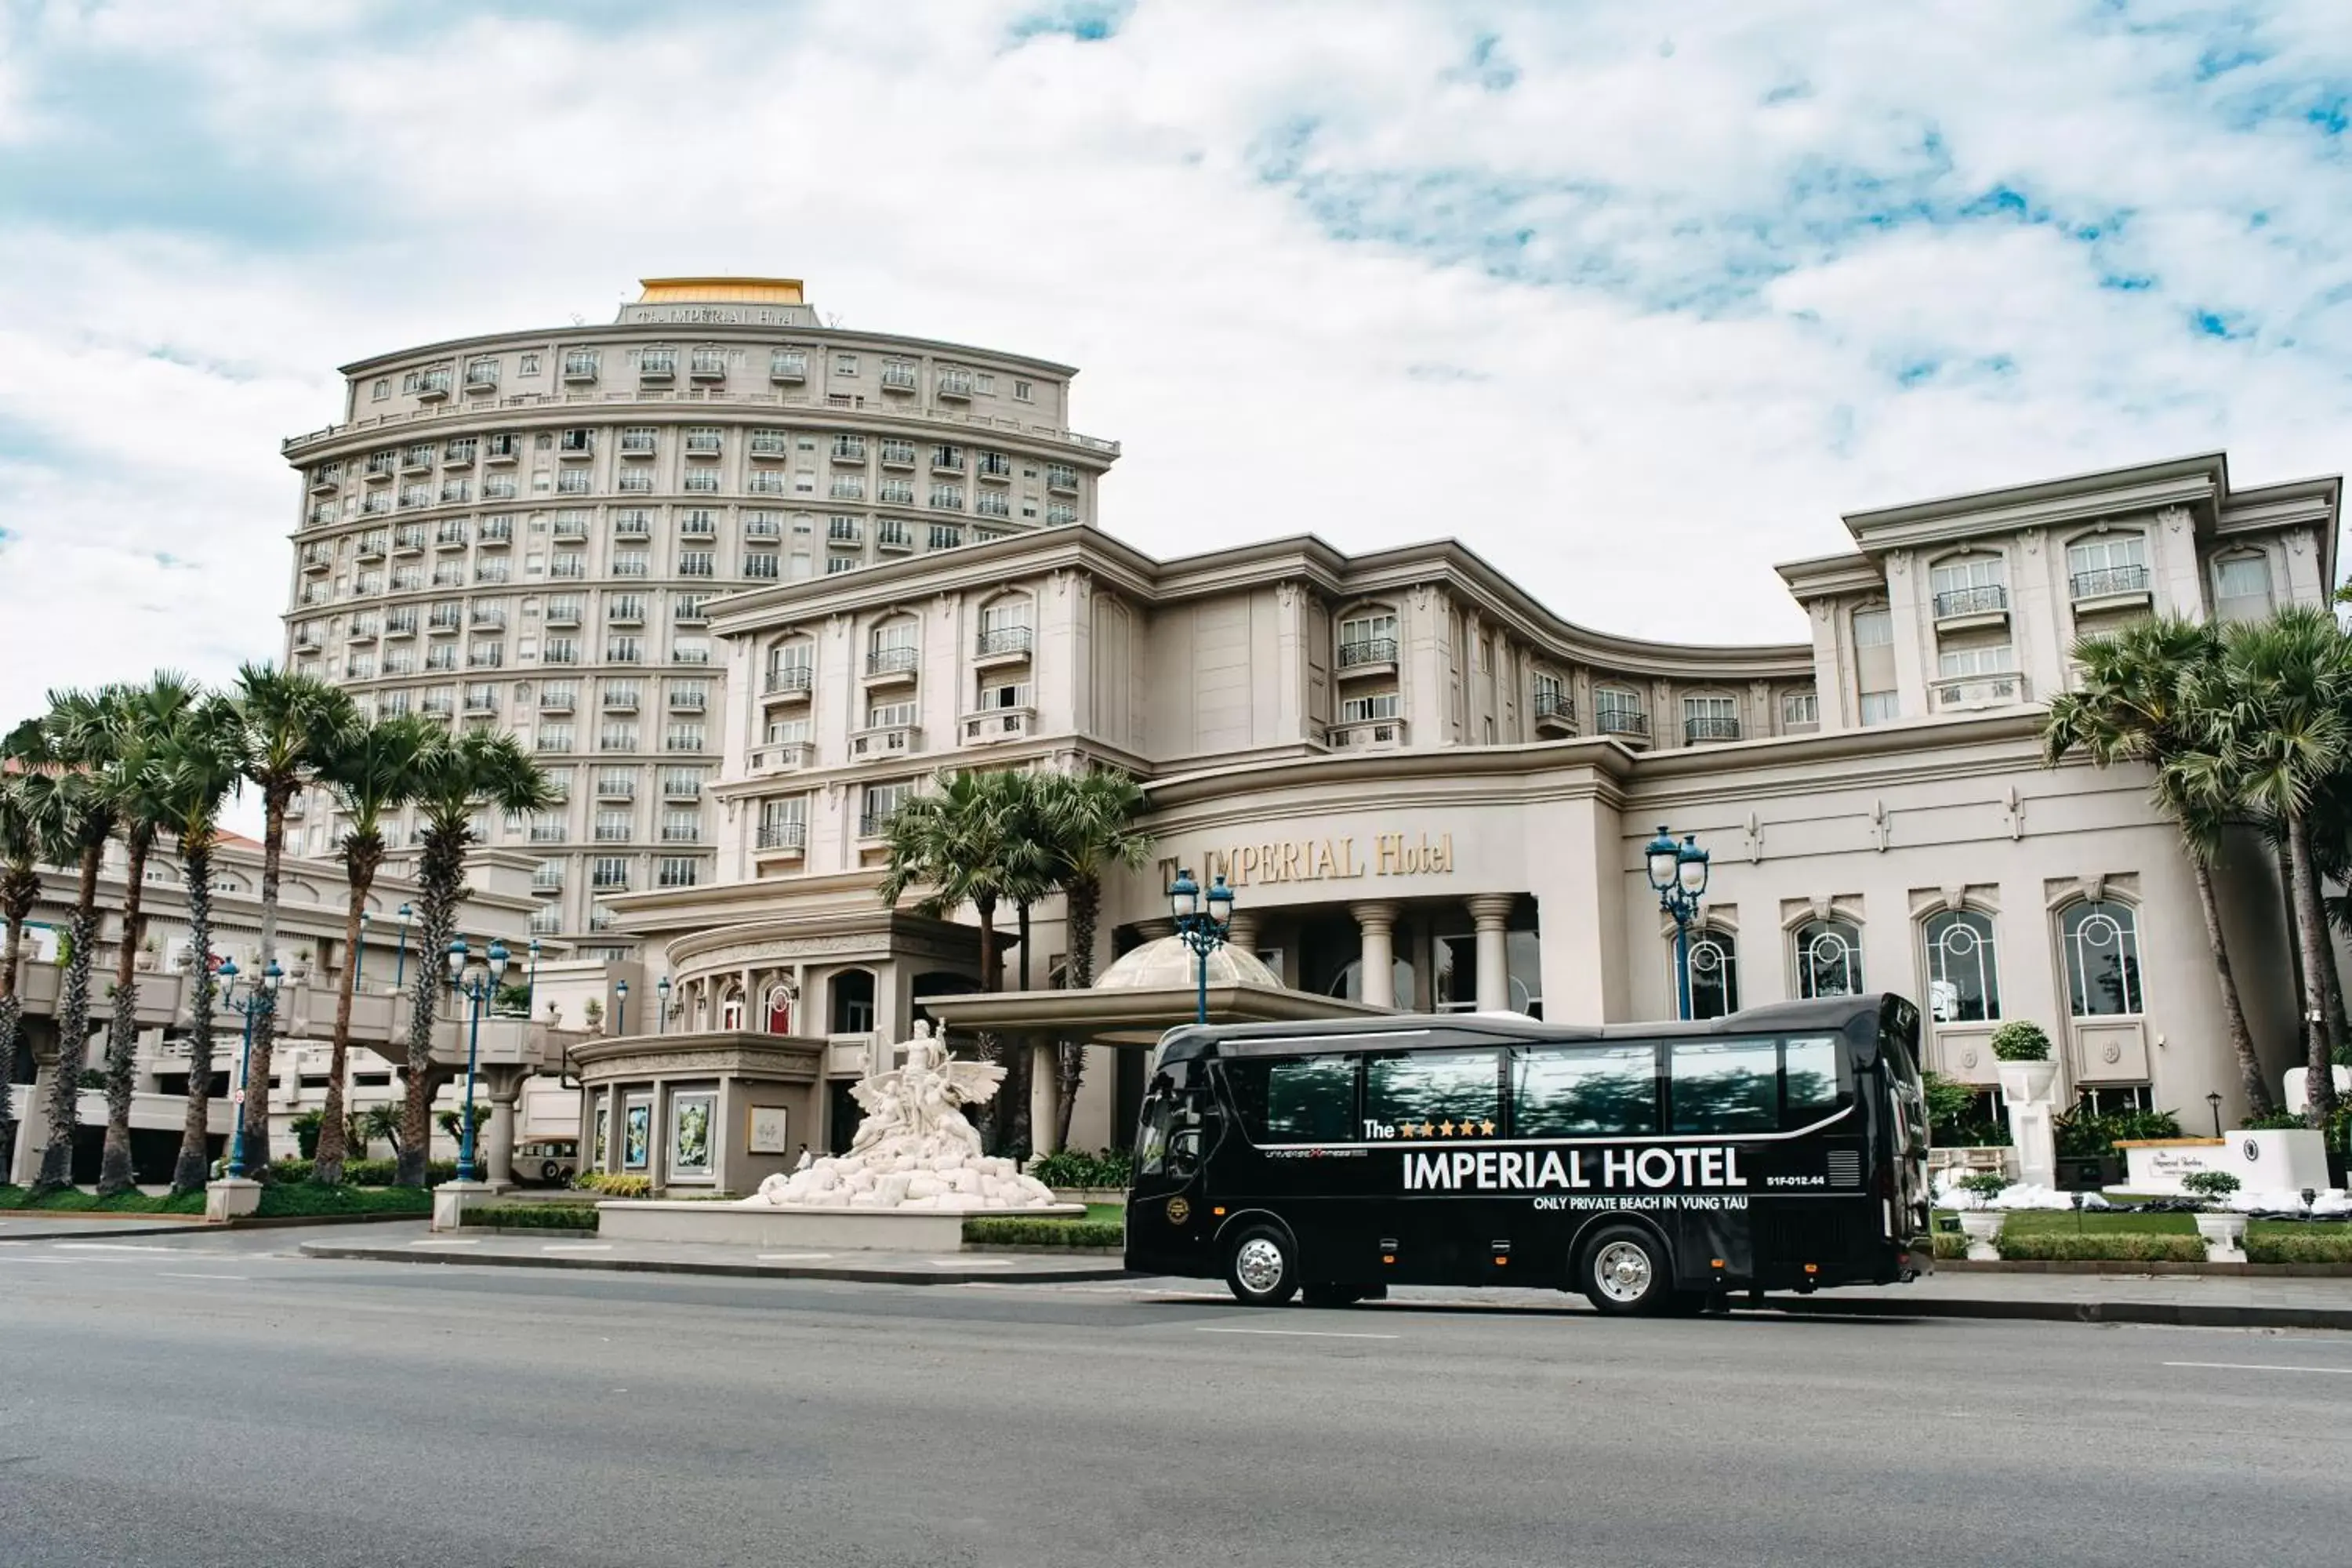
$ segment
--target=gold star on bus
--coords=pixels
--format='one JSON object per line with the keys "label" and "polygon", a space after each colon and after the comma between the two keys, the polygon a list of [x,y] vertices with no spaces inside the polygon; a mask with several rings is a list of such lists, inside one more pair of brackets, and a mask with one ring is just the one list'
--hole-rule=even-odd
{"label": "gold star on bus", "polygon": [[1492,1135],[1496,1131],[1496,1123],[1491,1121],[1481,1121],[1480,1129],[1483,1135]]}
{"label": "gold star on bus", "polygon": [[1417,1131],[1416,1124],[1406,1122],[1399,1125],[1399,1134],[1401,1138],[1410,1139],[1415,1137]]}
{"label": "gold star on bus", "polygon": [[1422,1137],[1426,1138],[1433,1135],[1436,1131],[1434,1124],[1425,1121],[1421,1125],[1420,1133]]}
{"label": "gold star on bus", "polygon": [[1454,1123],[1449,1120],[1440,1124],[1439,1131],[1443,1135],[1449,1136],[1454,1135],[1455,1129]]}

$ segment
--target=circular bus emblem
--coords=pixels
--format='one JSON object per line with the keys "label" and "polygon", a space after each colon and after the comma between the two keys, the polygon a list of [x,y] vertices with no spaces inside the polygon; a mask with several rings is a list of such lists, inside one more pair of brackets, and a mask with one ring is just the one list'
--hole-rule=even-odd
{"label": "circular bus emblem", "polygon": [[1167,1218],[1171,1225],[1181,1226],[1188,1220],[1191,1212],[1189,1201],[1181,1195],[1170,1199],[1166,1206]]}

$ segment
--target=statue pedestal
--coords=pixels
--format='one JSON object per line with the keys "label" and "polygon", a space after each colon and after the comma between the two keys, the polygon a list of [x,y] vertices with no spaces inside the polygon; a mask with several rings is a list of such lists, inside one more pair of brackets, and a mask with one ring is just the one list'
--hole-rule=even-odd
{"label": "statue pedestal", "polygon": [[1998,1069],[2001,1098],[2011,1125],[2011,1140],[2019,1159],[2021,1184],[2054,1189],[2056,1181],[2053,1101],[2057,1070],[2054,1061],[2002,1062]]}
{"label": "statue pedestal", "polygon": [[962,1248],[962,1223],[969,1217],[1082,1219],[1087,1212],[1083,1205],[1054,1205],[1023,1208],[919,1209],[836,1205],[820,1206],[646,1201],[598,1203],[598,1237],[611,1240],[676,1242],[812,1250],[956,1253]]}
{"label": "statue pedestal", "polygon": [[205,1190],[205,1221],[211,1224],[224,1224],[235,1219],[253,1215],[257,1212],[262,1188],[259,1183],[246,1178],[225,1178],[207,1184]]}

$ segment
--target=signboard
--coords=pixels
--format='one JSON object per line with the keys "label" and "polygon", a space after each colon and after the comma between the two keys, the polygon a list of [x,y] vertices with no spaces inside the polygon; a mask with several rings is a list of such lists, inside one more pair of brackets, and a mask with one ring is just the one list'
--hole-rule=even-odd
{"label": "signboard", "polygon": [[788,1110],[782,1107],[754,1106],[750,1108],[746,1152],[756,1155],[784,1155],[790,1152],[788,1138]]}

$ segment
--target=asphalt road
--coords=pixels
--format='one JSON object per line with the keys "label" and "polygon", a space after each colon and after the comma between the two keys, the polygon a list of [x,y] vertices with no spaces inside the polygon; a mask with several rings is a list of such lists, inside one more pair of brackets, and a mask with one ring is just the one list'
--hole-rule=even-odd
{"label": "asphalt road", "polygon": [[1629,1323],[1581,1312],[1402,1308],[1247,1312],[1189,1286],[896,1287],[332,1263],[286,1256],[301,1235],[53,1239],[0,1241],[0,1564],[344,1564],[791,1565],[1139,1563],[1640,1564],[2342,1564],[2352,1512],[2352,1336],[2005,1323],[1757,1318]]}

